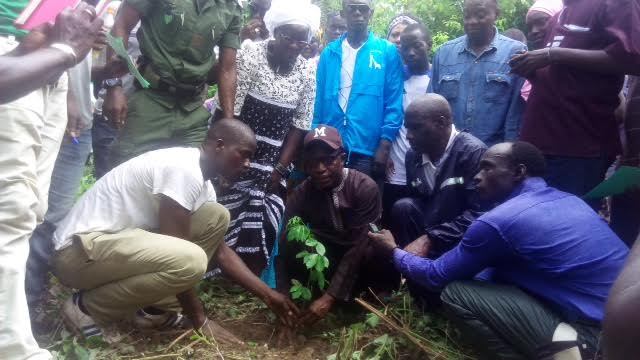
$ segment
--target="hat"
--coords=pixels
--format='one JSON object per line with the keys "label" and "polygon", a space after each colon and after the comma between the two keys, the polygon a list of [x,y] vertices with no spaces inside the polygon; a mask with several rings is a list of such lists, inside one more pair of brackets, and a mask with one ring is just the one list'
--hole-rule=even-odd
{"label": "hat", "polygon": [[308,132],[304,139],[304,146],[305,148],[310,144],[317,141],[320,141],[328,145],[333,149],[336,150],[343,147],[341,136],[336,128],[321,124],[317,127]]}
{"label": "hat", "polygon": [[321,18],[321,9],[317,6],[311,3],[311,0],[273,0],[270,8],[266,13],[264,19],[265,24],[272,38],[274,36],[274,32],[278,27],[286,25],[302,25],[307,27],[308,31],[308,39],[311,39],[312,35],[316,34],[320,28]]}

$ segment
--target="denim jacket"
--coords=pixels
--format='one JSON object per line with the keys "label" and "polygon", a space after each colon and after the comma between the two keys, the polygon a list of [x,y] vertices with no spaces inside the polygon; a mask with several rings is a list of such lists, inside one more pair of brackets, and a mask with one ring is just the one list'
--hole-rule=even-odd
{"label": "denim jacket", "polygon": [[488,146],[517,138],[524,108],[524,101],[519,94],[525,79],[510,73],[509,59],[518,52],[526,49],[526,45],[498,34],[496,28],[496,35],[487,50],[477,57],[467,46],[467,36],[465,35],[442,45],[434,56],[432,68],[433,74],[428,91],[440,94],[448,100],[453,110],[454,121],[456,128],[468,130]]}
{"label": "denim jacket", "polygon": [[346,113],[340,107],[338,99],[342,61],[342,41],[346,38],[346,34],[328,45],[321,55],[317,71],[317,85],[313,127],[319,124],[327,124],[339,130],[347,151],[368,156],[374,155],[382,138],[394,142],[403,121],[403,100],[404,78],[402,61],[396,47],[388,41],[376,37],[370,32],[368,39],[359,51],[356,60],[353,78],[353,82]]}

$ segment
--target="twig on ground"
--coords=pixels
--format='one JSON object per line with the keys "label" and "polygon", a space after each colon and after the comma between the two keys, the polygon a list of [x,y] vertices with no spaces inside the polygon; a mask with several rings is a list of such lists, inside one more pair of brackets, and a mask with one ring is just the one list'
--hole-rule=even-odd
{"label": "twig on ground", "polygon": [[172,357],[180,357],[180,354],[176,353],[171,353],[173,354],[165,354],[152,356],[140,358],[132,359],[135,360],[154,360],[167,358]]}
{"label": "twig on ground", "polygon": [[161,351],[165,351],[169,350],[177,343],[185,337],[189,335],[193,330],[194,329],[189,329],[183,333],[174,340],[164,349]]}
{"label": "twig on ground", "polygon": [[376,315],[385,322],[389,326],[393,329],[403,334],[407,339],[413,343],[426,353],[429,356],[433,356],[438,354],[431,349],[427,347],[418,340],[409,332],[405,329],[399,326],[393,321],[390,319],[383,313],[365,301],[359,298],[356,298],[355,301],[369,311]]}

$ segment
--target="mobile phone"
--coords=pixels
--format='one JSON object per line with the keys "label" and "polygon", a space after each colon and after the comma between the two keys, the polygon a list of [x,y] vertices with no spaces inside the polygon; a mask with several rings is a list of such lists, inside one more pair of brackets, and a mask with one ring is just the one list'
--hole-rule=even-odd
{"label": "mobile phone", "polygon": [[370,232],[375,233],[381,232],[380,231],[380,230],[377,226],[377,225],[373,223],[369,223],[368,225]]}

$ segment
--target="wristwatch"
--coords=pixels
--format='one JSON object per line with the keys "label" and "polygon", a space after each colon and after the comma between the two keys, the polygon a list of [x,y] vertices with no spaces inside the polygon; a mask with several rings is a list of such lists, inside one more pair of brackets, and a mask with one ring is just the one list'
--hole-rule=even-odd
{"label": "wristwatch", "polygon": [[118,86],[122,87],[122,79],[120,78],[110,78],[112,79],[107,79],[103,81],[102,86],[107,89],[112,88]]}

